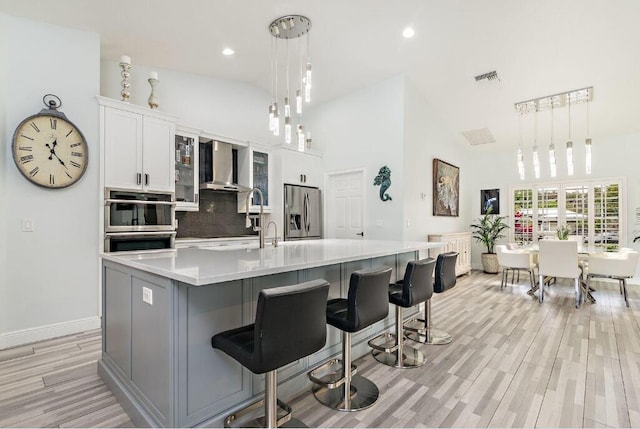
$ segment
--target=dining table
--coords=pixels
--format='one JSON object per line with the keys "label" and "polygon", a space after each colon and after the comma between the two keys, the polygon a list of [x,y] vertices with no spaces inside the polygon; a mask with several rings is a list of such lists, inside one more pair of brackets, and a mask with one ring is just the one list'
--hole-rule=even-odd
{"label": "dining table", "polygon": [[[579,242],[578,243],[578,259],[577,263],[581,271],[580,282],[584,296],[592,303],[596,303],[596,300],[592,293],[596,290],[589,286],[584,275],[588,260],[589,255],[599,253],[619,253],[618,251],[614,252],[608,251],[606,246],[602,245],[585,245]],[[511,250],[527,252],[533,255],[537,255],[539,248],[538,243],[533,243],[517,247]],[[539,288],[537,282],[533,289],[526,292],[530,295],[533,295]],[[550,284],[554,279],[550,277],[545,277],[543,284]]]}

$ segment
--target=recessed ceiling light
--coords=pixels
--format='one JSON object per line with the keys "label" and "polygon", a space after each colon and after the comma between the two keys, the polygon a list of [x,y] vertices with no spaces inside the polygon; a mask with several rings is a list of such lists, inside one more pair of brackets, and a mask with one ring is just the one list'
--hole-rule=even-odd
{"label": "recessed ceiling light", "polygon": [[403,31],[402,35],[406,38],[412,38],[415,34],[415,32],[413,28],[411,27],[406,27]]}
{"label": "recessed ceiling light", "polygon": [[222,52],[223,55],[228,56],[232,55],[236,52],[233,49],[229,48],[224,48]]}

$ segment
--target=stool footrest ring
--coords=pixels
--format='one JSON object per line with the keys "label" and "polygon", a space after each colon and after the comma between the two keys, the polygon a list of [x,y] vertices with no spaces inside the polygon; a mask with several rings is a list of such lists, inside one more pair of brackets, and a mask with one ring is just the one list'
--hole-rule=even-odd
{"label": "stool footrest ring", "polygon": [[[325,387],[328,389],[333,389],[342,386],[345,381],[343,374],[343,364],[341,359],[331,359],[326,362],[314,368],[307,373],[309,380],[315,384]],[[357,374],[357,367],[355,364],[351,364],[351,376]]]}
{"label": "stool footrest ring", "polygon": [[379,351],[386,353],[392,353],[398,350],[398,345],[396,339],[396,335],[386,332],[368,341],[368,345],[372,348]]}
{"label": "stool footrest ring", "polygon": [[[252,427],[265,427],[265,415],[257,415],[257,411],[264,411],[264,399],[261,399],[237,411],[237,412],[226,417],[224,421],[224,427],[227,428]],[[292,410],[290,406],[279,399],[277,400],[278,408],[278,413],[277,426],[279,427],[290,421],[292,417]],[[253,418],[247,419],[246,416],[250,415],[253,414]]]}

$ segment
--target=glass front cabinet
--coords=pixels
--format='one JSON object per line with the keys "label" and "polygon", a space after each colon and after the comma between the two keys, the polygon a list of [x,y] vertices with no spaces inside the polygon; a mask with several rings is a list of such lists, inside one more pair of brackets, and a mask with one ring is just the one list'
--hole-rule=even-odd
{"label": "glass front cabinet", "polygon": [[199,207],[199,139],[197,130],[189,129],[185,127],[177,126],[175,136],[175,186],[176,210],[189,211],[197,211]]}

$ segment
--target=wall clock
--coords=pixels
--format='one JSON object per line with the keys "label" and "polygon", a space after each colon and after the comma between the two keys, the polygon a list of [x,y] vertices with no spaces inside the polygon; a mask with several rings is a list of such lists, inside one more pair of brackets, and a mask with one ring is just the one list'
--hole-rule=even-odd
{"label": "wall clock", "polygon": [[88,162],[88,149],[86,140],[81,132],[62,112],[58,111],[62,104],[61,99],[52,94],[48,94],[43,97],[43,101],[46,107],[36,114],[26,118],[17,127],[13,137],[12,148],[13,159],[18,169],[25,178],[34,184],[47,188],[63,188],[73,185],[84,175]]}

